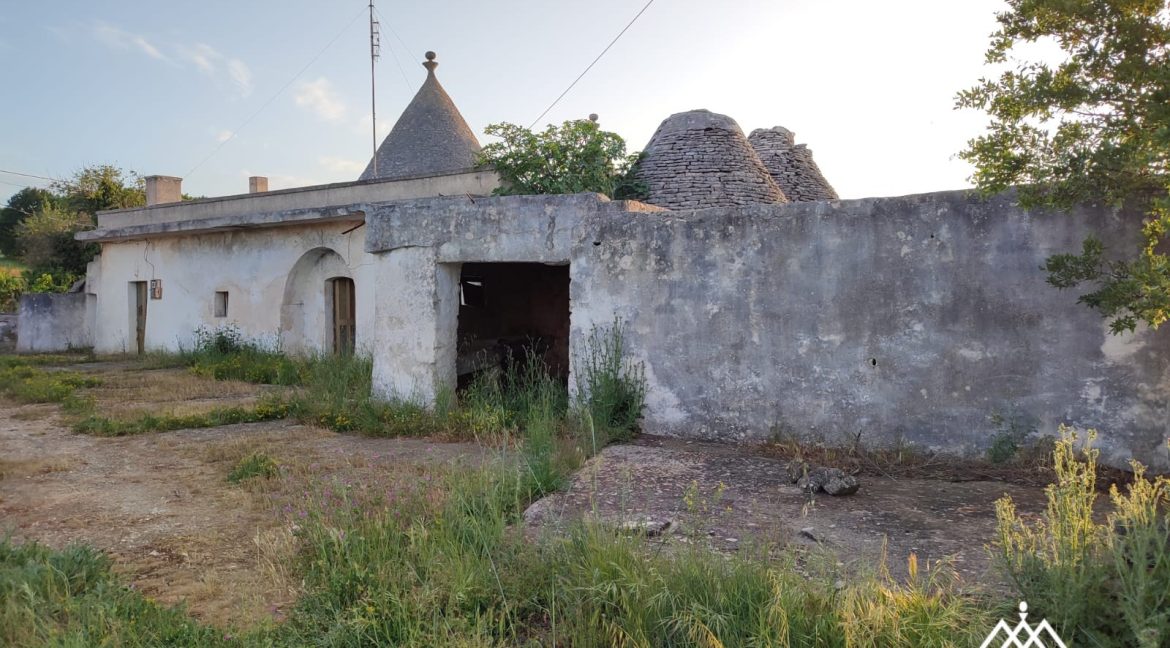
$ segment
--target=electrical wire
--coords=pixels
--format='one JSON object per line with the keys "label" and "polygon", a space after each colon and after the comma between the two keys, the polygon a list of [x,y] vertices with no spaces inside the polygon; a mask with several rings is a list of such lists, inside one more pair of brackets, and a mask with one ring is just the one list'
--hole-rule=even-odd
{"label": "electrical wire", "polygon": [[45,180],[51,181],[55,181],[55,179],[49,177],[38,175],[20,172],[11,171],[3,169],[0,169],[0,173]]}
{"label": "electrical wire", "polygon": [[311,59],[291,78],[257,110],[236,128],[232,131],[230,136],[218,145],[214,150],[201,160],[185,174],[184,178],[189,178],[193,173],[214,156],[228,143],[235,139],[241,130],[249,124],[257,117],[274,101],[282,94],[330,48],[368,10],[367,6],[363,5],[362,9]]}
{"label": "electrical wire", "polygon": [[[410,50],[406,46],[393,28],[389,21],[386,20],[377,7],[375,7],[375,13],[379,18],[380,22],[379,25],[384,26],[391,31],[391,32],[402,46],[404,50],[405,54],[409,55]],[[400,60],[395,53],[393,46],[388,43],[388,47],[408,91],[411,87],[411,83],[408,79]]]}
{"label": "electrical wire", "polygon": [[594,66],[612,47],[641,16],[650,6],[655,0],[649,0],[642,8],[610,42],[601,52],[563,92],[530,124],[529,129],[533,128],[561,99],[569,93],[572,89]]}

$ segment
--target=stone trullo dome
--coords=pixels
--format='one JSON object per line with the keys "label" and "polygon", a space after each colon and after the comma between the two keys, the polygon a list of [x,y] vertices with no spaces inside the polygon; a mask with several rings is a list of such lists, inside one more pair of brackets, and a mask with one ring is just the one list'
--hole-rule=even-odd
{"label": "stone trullo dome", "polygon": [[662,123],[647,145],[638,170],[638,177],[649,188],[646,202],[670,209],[690,209],[763,203],[781,203],[789,201],[769,174],[736,122],[729,117],[704,110],[696,110],[672,115]]}
{"label": "stone trullo dome", "polygon": [[796,145],[794,132],[780,126],[768,129],[755,129],[749,136],[749,142],[777,184],[789,199],[796,202],[838,199],[838,195],[825,178],[813,158],[812,152],[805,144]]}
{"label": "stone trullo dome", "polygon": [[376,151],[377,169],[375,174],[373,158],[359,179],[398,178],[464,170],[473,167],[481,147],[476,137],[435,75],[436,62],[434,52],[427,52],[424,66],[429,71],[426,79],[391,131]]}

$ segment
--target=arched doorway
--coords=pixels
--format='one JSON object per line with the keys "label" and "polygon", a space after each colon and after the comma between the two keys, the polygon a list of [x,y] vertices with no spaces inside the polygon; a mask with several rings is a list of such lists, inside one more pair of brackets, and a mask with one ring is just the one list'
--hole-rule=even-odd
{"label": "arched doorway", "polygon": [[[291,269],[286,281],[281,309],[281,323],[280,338],[282,349],[287,353],[301,355],[335,352],[339,349],[352,350],[356,339],[354,289],[353,278],[349,267],[338,253],[328,248],[313,248],[301,256]],[[337,324],[338,306],[343,306],[341,328]]]}

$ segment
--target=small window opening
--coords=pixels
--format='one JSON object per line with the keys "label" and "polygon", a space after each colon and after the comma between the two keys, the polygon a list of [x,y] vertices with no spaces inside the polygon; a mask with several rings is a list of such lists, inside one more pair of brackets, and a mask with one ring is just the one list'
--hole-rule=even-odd
{"label": "small window opening", "polygon": [[214,308],[214,317],[226,317],[228,313],[229,292],[225,291],[215,291]]}

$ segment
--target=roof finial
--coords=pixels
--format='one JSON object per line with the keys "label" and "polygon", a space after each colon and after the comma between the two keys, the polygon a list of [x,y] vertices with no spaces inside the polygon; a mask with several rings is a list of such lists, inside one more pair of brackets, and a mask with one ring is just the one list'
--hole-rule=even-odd
{"label": "roof finial", "polygon": [[429,74],[433,74],[435,69],[439,64],[435,60],[437,54],[433,51],[427,51],[425,54],[426,61],[421,64],[427,69]]}

